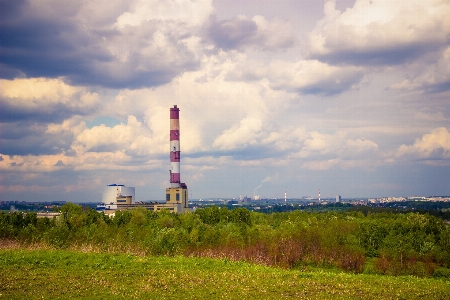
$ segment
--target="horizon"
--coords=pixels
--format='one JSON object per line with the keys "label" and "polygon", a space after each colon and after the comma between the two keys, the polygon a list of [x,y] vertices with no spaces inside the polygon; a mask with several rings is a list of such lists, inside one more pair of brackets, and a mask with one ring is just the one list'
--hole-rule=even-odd
{"label": "horizon", "polygon": [[[419,201],[416,199],[420,198],[423,200],[436,199],[434,198],[450,199],[450,195],[433,195],[421,196],[415,195],[417,196],[403,196],[393,197],[389,196],[377,197],[341,197],[340,204],[346,200],[354,201],[363,200],[393,200],[390,202],[395,202],[394,200],[400,198],[406,199],[406,201]],[[88,204],[97,203],[102,203],[102,201],[81,201],[77,202],[68,200],[44,200],[40,201],[14,200],[0,200],[0,203],[12,202],[23,203],[72,203],[77,204],[90,203]],[[235,197],[234,198],[224,197],[207,197],[201,198],[189,199],[189,202],[217,201],[243,201],[244,198],[240,199]],[[246,203],[254,203],[272,201],[279,201],[284,202],[284,198],[275,198],[261,197],[257,199],[250,198],[251,201]],[[310,201],[317,202],[318,198],[313,197],[309,196],[300,196],[296,197],[286,198],[286,200],[291,201]],[[164,202],[166,201],[163,199],[158,199],[154,200],[138,200],[135,202]],[[335,197],[321,197],[321,201],[330,200],[335,200]]]}
{"label": "horizon", "polygon": [[114,182],[136,188],[136,201],[152,201],[165,198],[165,189],[170,186],[169,109],[176,104],[180,110],[181,181],[187,184],[190,198],[219,198],[224,195],[240,196],[259,194],[269,198],[283,198],[285,190],[288,195],[317,195],[320,188],[323,198],[339,194],[346,198],[399,197],[405,195],[450,195],[450,18],[450,1],[289,0],[182,0],[175,2],[130,0],[63,3],[56,0],[17,1],[5,0],[0,11],[0,48],[0,190],[4,201],[63,201],[79,203],[87,199],[100,199],[104,186]]}

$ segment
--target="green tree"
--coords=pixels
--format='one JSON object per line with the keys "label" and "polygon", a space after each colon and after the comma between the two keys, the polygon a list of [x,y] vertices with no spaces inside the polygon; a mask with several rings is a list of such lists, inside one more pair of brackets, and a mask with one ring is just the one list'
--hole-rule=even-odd
{"label": "green tree", "polygon": [[79,228],[83,227],[85,224],[86,219],[86,215],[84,214],[81,206],[73,203],[68,203],[64,204],[61,208],[62,217],[64,221],[65,221],[67,225],[69,230],[75,231]]}
{"label": "green tree", "polygon": [[131,212],[127,210],[123,211],[117,210],[119,211],[116,211],[112,222],[115,226],[120,227],[125,225],[129,223],[132,217],[132,216]]}
{"label": "green tree", "polygon": [[245,224],[251,226],[251,215],[249,210],[244,208],[238,208],[231,210],[230,217],[231,221],[238,223]]}

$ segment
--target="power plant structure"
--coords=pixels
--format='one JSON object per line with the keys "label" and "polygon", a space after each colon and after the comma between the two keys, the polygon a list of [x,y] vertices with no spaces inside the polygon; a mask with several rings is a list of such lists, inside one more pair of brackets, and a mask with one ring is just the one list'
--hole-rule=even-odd
{"label": "power plant structure", "polygon": [[132,204],[135,199],[135,187],[127,187],[122,184],[110,184],[104,188],[102,196],[102,203],[115,204]]}
{"label": "power plant structure", "polygon": [[169,172],[170,176],[170,187],[166,189],[166,193],[165,202],[135,202],[135,188],[126,187],[121,184],[110,184],[104,189],[102,197],[102,204],[97,206],[97,211],[102,211],[109,215],[113,215],[116,210],[125,210],[137,207],[143,207],[150,210],[157,211],[163,209],[167,209],[173,212],[180,213],[191,210],[188,206],[188,192],[187,185],[181,182],[180,161],[180,135],[179,108],[175,105],[170,110],[170,168]]}
{"label": "power plant structure", "polygon": [[169,172],[170,174],[170,187],[166,189],[166,205],[170,205],[172,207],[178,212],[184,212],[188,207],[188,192],[187,185],[181,182],[180,169],[180,136],[179,113],[179,109],[176,104],[174,107],[170,109],[170,156],[171,168]]}
{"label": "power plant structure", "polygon": [[97,206],[97,211],[101,211],[107,214],[113,214],[118,208],[127,207],[130,205],[132,205],[135,199],[135,187],[126,187],[122,184],[109,184],[103,189],[102,198],[102,204]]}

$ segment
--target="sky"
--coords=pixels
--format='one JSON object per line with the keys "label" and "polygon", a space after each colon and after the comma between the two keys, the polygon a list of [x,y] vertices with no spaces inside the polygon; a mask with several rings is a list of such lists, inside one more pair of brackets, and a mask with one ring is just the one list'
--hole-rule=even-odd
{"label": "sky", "polygon": [[136,187],[136,201],[165,200],[165,188],[169,187],[169,109],[176,104],[180,109],[181,181],[187,183],[190,198],[236,198],[256,195],[272,198],[316,197],[320,188],[322,198],[340,195],[344,198],[450,195],[450,24],[448,0],[216,0],[111,0],[81,1],[42,0],[0,0],[0,201],[49,201],[100,202],[103,187],[113,183]]}

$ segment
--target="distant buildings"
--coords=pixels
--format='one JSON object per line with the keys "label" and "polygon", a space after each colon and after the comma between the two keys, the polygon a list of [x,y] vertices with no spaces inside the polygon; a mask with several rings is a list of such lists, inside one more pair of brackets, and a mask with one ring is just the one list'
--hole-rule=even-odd
{"label": "distant buildings", "polygon": [[252,200],[252,199],[246,196],[243,198],[242,197],[242,202],[247,203],[251,202]]}
{"label": "distant buildings", "polygon": [[341,197],[342,196],[338,195],[336,197],[336,203],[341,202]]}

